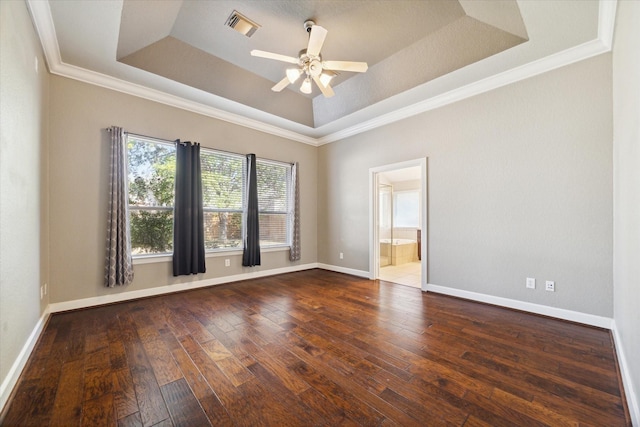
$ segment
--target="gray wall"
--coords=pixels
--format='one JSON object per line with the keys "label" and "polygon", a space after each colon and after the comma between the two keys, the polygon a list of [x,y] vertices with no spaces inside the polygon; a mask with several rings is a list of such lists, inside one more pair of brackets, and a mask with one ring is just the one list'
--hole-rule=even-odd
{"label": "gray wall", "polygon": [[[614,289],[614,317],[617,330],[621,339],[618,343],[627,361],[629,380],[627,387],[632,386],[635,393],[635,405],[636,417],[640,417],[638,405],[640,389],[640,215],[640,26],[640,2],[619,2],[613,55],[614,163],[614,255],[613,259]],[[640,419],[636,418],[635,422],[640,424]],[[627,389],[628,396],[631,390]]]}
{"label": "gray wall", "polygon": [[[47,282],[48,255],[47,248],[47,194],[46,187],[48,76],[38,40],[35,35],[25,2],[1,1],[0,6],[0,384],[6,380],[9,371],[47,305],[48,297],[40,298],[40,286]],[[35,57],[40,65],[36,74]]]}
{"label": "gray wall", "polygon": [[[320,147],[318,189],[318,250],[319,262],[368,271],[369,168],[422,157],[428,157],[428,283],[608,317],[613,315],[612,262],[612,123],[611,54],[605,54],[347,139]],[[537,290],[525,289],[525,277],[537,278]],[[556,293],[543,291],[544,280],[555,280]]]}
{"label": "gray wall", "polygon": [[[316,206],[317,148],[157,103],[58,76],[51,77],[50,183],[51,253],[51,302],[55,303],[232,275],[312,263],[317,261],[316,243],[317,229]],[[202,146],[240,153],[254,153],[259,157],[289,162],[298,161],[300,166],[301,204],[301,233],[302,259],[294,264],[289,261],[287,251],[262,253],[262,267],[246,268],[241,267],[241,256],[226,256],[222,258],[207,258],[207,273],[193,276],[171,277],[171,262],[134,265],[135,278],[131,285],[112,289],[103,287],[104,252],[106,225],[108,162],[108,135],[103,129],[111,125],[118,125],[131,132],[172,140],[179,139],[200,142]],[[224,258],[231,258],[231,267],[224,267]]]}

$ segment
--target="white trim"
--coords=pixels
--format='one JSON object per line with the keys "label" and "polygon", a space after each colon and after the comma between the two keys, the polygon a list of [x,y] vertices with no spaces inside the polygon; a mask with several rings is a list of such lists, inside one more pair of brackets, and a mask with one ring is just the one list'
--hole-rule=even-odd
{"label": "white trim", "polygon": [[52,66],[62,63],[59,46],[50,8],[48,1],[41,1],[27,0],[27,5],[35,28],[38,34],[50,72]]}
{"label": "white trim", "polygon": [[612,49],[615,26],[615,21],[617,5],[617,0],[601,0],[599,4],[598,36],[598,39],[601,41],[608,51]]}
{"label": "white trim", "polygon": [[136,299],[173,293],[188,290],[235,282],[245,280],[299,271],[317,268],[319,266],[315,263],[265,270],[260,270],[252,272],[197,281],[163,286],[120,293],[49,304],[49,311],[53,313],[71,310],[86,308]]}
{"label": "white trim", "polygon": [[338,266],[320,263],[318,263],[317,268],[323,269],[336,272],[347,274],[364,278],[369,279],[369,272],[367,271],[353,269],[345,267]]}
{"label": "white trim", "polygon": [[61,62],[54,66],[50,66],[51,73],[120,92],[206,116],[238,125],[244,127],[310,145],[317,146],[316,138],[311,137],[254,119],[250,118],[164,92],[93,71],[85,69]]}
{"label": "white trim", "polygon": [[462,298],[470,300],[514,309],[551,317],[606,329],[611,329],[613,320],[612,318],[593,315],[580,312],[516,300],[484,294],[442,286],[431,284],[426,284],[426,291],[431,292],[438,293]]}
{"label": "white trim", "polygon": [[[162,255],[149,255],[136,257],[135,255],[132,259],[133,265],[152,264],[157,263],[172,262],[172,255],[160,254]],[[206,259],[206,254],[205,257]]]}
{"label": "white trim", "polygon": [[[311,145],[318,146],[333,142],[474,96],[552,70],[607,52],[611,50],[615,19],[617,0],[600,0],[599,7],[598,38],[593,40],[467,85],[369,120],[317,138],[233,113],[106,75],[78,67],[62,62],[58,43],[49,5],[47,1],[27,0],[27,4],[42,45],[49,68],[51,73],[92,84],[214,118],[269,134]],[[323,132],[321,128],[308,128],[313,133]]]}
{"label": "white trim", "polygon": [[[169,262],[173,261],[172,254],[162,254],[158,255],[150,255],[133,257],[133,265],[148,264]],[[205,258],[237,257],[243,255],[243,250],[234,249],[232,250],[222,250],[205,252]],[[290,246],[274,246],[272,247],[261,248],[261,253],[280,252],[290,251]]]}
{"label": "white trim", "polygon": [[22,372],[42,332],[50,314],[49,308],[47,307],[37,322],[20,352],[11,367],[0,387],[0,412],[2,411],[19,379]]}
{"label": "white trim", "polygon": [[372,281],[378,278],[380,259],[380,246],[372,243],[378,241],[379,241],[379,224],[377,219],[379,215],[379,197],[378,193],[379,181],[379,173],[371,169],[369,171],[369,277]]}
{"label": "white trim", "polygon": [[622,344],[622,339],[619,334],[615,320],[612,320],[612,329],[611,327],[616,352],[618,360],[618,364],[624,388],[627,403],[632,422],[632,425],[640,426],[640,396],[638,396],[635,389],[634,389],[629,367]]}

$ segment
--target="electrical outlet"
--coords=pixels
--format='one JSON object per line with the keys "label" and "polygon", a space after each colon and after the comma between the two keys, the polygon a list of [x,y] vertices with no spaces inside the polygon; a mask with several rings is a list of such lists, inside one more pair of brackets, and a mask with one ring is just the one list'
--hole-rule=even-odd
{"label": "electrical outlet", "polygon": [[47,295],[48,293],[48,285],[46,282],[44,285],[44,295]]}
{"label": "electrical outlet", "polygon": [[340,251],[339,256],[340,259],[344,259],[344,256],[342,252],[341,253]]}
{"label": "electrical outlet", "polygon": [[224,264],[225,262],[225,267],[229,267],[230,265],[230,259],[225,259]]}
{"label": "electrical outlet", "polygon": [[40,299],[42,300],[44,296],[44,288],[42,285],[40,288]]}
{"label": "electrical outlet", "polygon": [[555,282],[553,281],[546,281],[545,284],[545,289],[546,291],[555,292]]}
{"label": "electrical outlet", "polygon": [[535,278],[526,278],[526,288],[533,289],[535,289]]}

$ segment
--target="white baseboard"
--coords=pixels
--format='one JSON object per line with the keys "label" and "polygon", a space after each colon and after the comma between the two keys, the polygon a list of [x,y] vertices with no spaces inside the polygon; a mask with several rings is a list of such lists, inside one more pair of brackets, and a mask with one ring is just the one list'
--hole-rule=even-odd
{"label": "white baseboard", "polygon": [[48,307],[40,317],[24,345],[14,362],[1,385],[0,386],[0,412],[2,411],[9,398],[11,393],[16,385],[21,374],[45,326],[50,314]]}
{"label": "white baseboard", "polygon": [[611,330],[613,319],[564,309],[547,306],[516,300],[500,297],[447,287],[431,284],[427,284],[426,291],[433,292],[457,297],[490,304],[519,310],[570,321]]}
{"label": "white baseboard", "polygon": [[318,263],[316,267],[327,270],[341,273],[348,274],[361,277],[369,279],[370,275],[369,271],[358,270],[349,268],[332,265],[320,263]]}
{"label": "white baseboard", "polygon": [[299,271],[318,268],[318,263],[305,264],[281,268],[265,270],[260,270],[253,272],[215,278],[185,283],[169,285],[114,294],[49,304],[49,311],[52,313],[85,308],[142,298],[166,294],[193,289],[235,282],[245,280]]}
{"label": "white baseboard", "polygon": [[616,352],[618,360],[618,364],[620,371],[625,392],[627,403],[632,421],[632,425],[636,426],[640,426],[640,398],[634,389],[629,367],[622,344],[622,340],[617,329],[615,319],[612,323],[612,330]]}

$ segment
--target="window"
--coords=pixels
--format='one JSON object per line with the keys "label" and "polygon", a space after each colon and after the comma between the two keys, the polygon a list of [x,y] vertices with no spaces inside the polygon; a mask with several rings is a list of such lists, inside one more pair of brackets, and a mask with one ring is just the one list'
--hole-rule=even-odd
{"label": "window", "polygon": [[291,165],[282,163],[257,159],[256,164],[257,182],[259,209],[260,247],[279,246],[285,246],[290,244],[289,229],[289,188],[291,184]]}
{"label": "window", "polygon": [[210,150],[201,149],[201,165],[204,213],[205,249],[209,250],[231,248],[242,248],[242,230],[243,196],[245,177],[245,157],[238,155],[231,155]]}
{"label": "window", "polygon": [[419,227],[419,215],[420,211],[419,198],[419,190],[409,190],[407,191],[398,191],[393,193],[394,201],[394,206],[393,221],[395,227],[412,227],[416,228]]}
{"label": "window", "polygon": [[[132,250],[134,256],[168,254],[172,253],[173,233],[173,213],[176,153],[174,143],[129,134],[127,138],[129,189],[129,206],[131,218]],[[201,157],[205,242],[205,251],[240,250],[243,246],[242,233],[246,166],[246,156],[201,148]],[[289,215],[290,205],[291,165],[284,163],[257,158],[256,166],[259,204],[260,244],[262,248],[290,245]]]}
{"label": "window", "polygon": [[132,250],[132,255],[158,254],[171,253],[173,241],[173,217],[176,150],[173,144],[159,141],[128,136],[127,141],[129,202]]}

